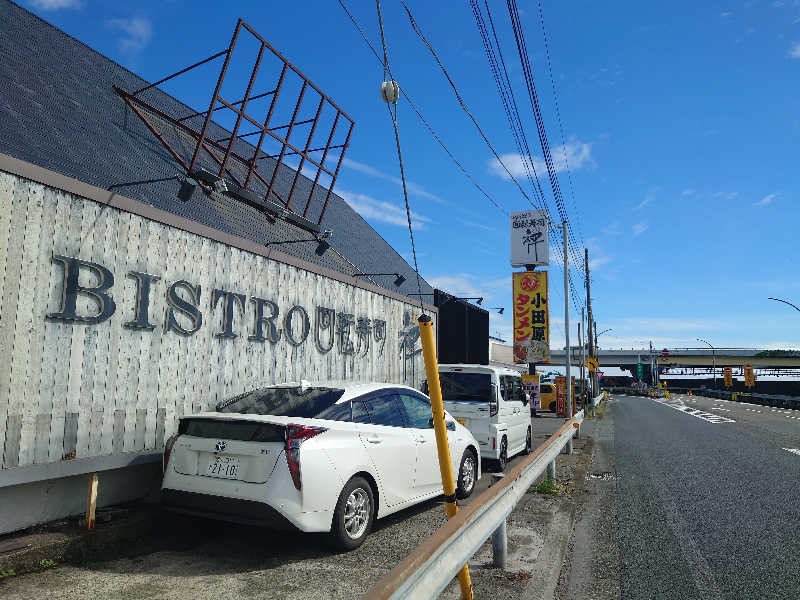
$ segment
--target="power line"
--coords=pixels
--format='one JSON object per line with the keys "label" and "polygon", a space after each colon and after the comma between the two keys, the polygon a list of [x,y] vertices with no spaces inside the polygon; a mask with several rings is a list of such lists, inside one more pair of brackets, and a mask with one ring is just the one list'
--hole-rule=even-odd
{"label": "power line", "polygon": [[[423,34],[412,13],[405,2],[401,0],[401,3],[407,14],[412,28],[417,35],[429,50],[440,69],[449,83],[462,109],[469,117],[487,146],[491,151],[498,162],[523,195],[533,207],[548,212],[545,206],[537,206],[508,168],[474,116],[465,103],[458,88],[444,65],[435,49]],[[563,216],[561,220],[566,220]]]}
{"label": "power line", "polygon": [[[412,252],[418,289],[420,306],[422,313],[425,312],[421,289],[421,280],[419,271],[413,231],[411,213],[408,197],[407,186],[401,148],[397,118],[397,114],[396,95],[392,103],[387,98],[387,108],[393,127],[403,192]],[[385,37],[380,0],[376,0],[376,4],[383,50],[384,82],[389,66],[388,51]],[[393,77],[390,84],[395,85]],[[394,105],[394,112],[391,110]]]}
{"label": "power line", "polygon": [[[456,158],[430,124],[424,117],[406,90],[401,87],[400,92],[420,120],[425,126],[436,141],[442,148],[449,157],[476,188],[493,206],[509,217],[509,212],[505,209],[481,187],[460,161]],[[343,0],[337,0],[340,5],[374,56],[384,67],[392,79],[394,78],[388,65],[381,58],[371,42],[369,40],[358,22],[344,3]]]}
{"label": "power line", "polygon": [[[506,115],[529,181],[534,191],[538,190],[539,196],[545,204],[545,195],[534,166],[531,152],[527,140],[517,104],[495,28],[488,2],[484,0],[495,46],[489,36],[481,10],[477,0],[471,0],[474,17],[486,51],[488,60],[503,104]],[[580,305],[577,292],[570,276],[569,279],[570,293],[574,305]],[[560,236],[554,235],[555,244],[557,248],[561,241]],[[555,234],[555,229],[551,222],[550,231]],[[574,263],[576,259],[573,252],[571,254]],[[497,46],[497,56],[495,56],[494,47]],[[499,68],[502,67],[502,76]],[[556,254],[560,257],[560,252]]]}
{"label": "power line", "polygon": [[571,176],[571,172],[568,161],[568,156],[562,121],[559,108],[558,97],[552,70],[551,58],[545,24],[543,14],[542,1],[538,0],[538,6],[541,26],[548,68],[553,96],[555,111],[558,123],[564,156],[564,160],[568,177],[572,206],[573,210],[577,217],[578,232],[580,237],[581,244],[584,244],[580,214],[577,210],[575,202],[575,194]]}
{"label": "power line", "polygon": [[[533,78],[531,64],[519,15],[516,0],[507,0],[507,6],[527,88],[537,127],[538,134],[554,198],[562,220],[566,220],[566,211],[551,153],[540,105]],[[570,229],[568,243],[573,249],[577,244]]]}

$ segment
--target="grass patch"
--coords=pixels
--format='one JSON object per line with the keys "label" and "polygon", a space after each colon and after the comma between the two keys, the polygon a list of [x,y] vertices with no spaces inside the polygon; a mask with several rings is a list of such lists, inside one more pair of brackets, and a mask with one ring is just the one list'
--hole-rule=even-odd
{"label": "grass patch", "polygon": [[560,495],[565,493],[565,486],[556,479],[549,478],[545,478],[534,487],[534,491],[541,494],[554,495]]}

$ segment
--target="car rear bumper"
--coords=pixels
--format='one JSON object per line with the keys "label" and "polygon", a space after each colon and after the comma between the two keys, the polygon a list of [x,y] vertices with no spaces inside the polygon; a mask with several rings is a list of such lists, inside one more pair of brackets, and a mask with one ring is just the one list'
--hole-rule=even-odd
{"label": "car rear bumper", "polygon": [[161,489],[161,502],[166,509],[187,514],[227,521],[260,526],[280,530],[298,530],[299,528],[290,521],[277,510],[265,503],[251,500],[246,500],[172,489]]}

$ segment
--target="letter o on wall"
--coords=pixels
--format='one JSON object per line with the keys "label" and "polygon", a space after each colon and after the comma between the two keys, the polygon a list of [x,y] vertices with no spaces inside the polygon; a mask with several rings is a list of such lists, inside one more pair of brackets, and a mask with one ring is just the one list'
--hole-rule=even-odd
{"label": "letter o on wall", "polygon": [[[297,305],[289,309],[285,315],[284,322],[284,328],[287,338],[292,345],[298,346],[306,340],[310,331],[310,321],[307,312],[302,306]],[[300,314],[302,321],[302,334],[298,339],[295,335],[293,327],[293,317],[296,312]]]}

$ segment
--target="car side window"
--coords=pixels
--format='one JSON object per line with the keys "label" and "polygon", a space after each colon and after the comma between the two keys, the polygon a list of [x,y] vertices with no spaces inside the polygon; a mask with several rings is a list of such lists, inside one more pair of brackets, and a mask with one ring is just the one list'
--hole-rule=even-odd
{"label": "car side window", "polygon": [[399,399],[393,394],[389,395],[375,396],[366,400],[365,403],[369,412],[370,422],[375,425],[380,425],[398,427],[406,427],[403,406]]}
{"label": "car side window", "polygon": [[522,385],[521,379],[516,377],[509,377],[509,379],[513,390],[512,399],[520,402],[524,401],[524,391]]}
{"label": "car side window", "polygon": [[370,415],[365,404],[363,400],[354,400],[351,402],[352,406],[352,421],[356,423],[371,423]]}
{"label": "car side window", "polygon": [[315,415],[315,418],[339,421],[351,421],[351,411],[350,402],[345,401],[331,406]]}
{"label": "car side window", "polygon": [[396,395],[403,405],[405,411],[408,424],[407,426],[411,428],[426,429],[430,428],[430,420],[432,416],[430,404],[417,397],[405,394]]}

